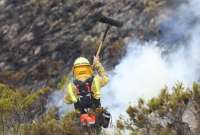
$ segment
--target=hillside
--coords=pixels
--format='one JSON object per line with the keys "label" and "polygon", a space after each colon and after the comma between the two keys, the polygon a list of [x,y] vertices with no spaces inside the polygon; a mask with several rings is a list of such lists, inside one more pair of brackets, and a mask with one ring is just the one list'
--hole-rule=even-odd
{"label": "hillside", "polygon": [[46,85],[51,87],[55,87],[55,83],[62,74],[63,73],[68,74],[75,58],[79,56],[87,56],[90,60],[94,54],[95,54],[101,33],[105,31],[106,25],[100,23],[92,24],[87,17],[98,11],[102,11],[103,14],[118,20],[124,22],[124,26],[120,29],[114,28],[109,32],[102,54],[101,53],[102,60],[107,69],[112,69],[119,61],[125,52],[125,46],[130,39],[137,38],[141,40],[148,40],[156,38],[162,35],[162,29],[159,29],[160,24],[162,24],[162,20],[160,20],[158,15],[161,10],[167,7],[174,8],[180,2],[176,1],[164,0],[160,1],[154,0],[123,0],[96,1],[86,0],[60,0],[54,1],[46,0],[42,1],[38,0],[19,1],[15,0],[2,0],[0,4],[0,45],[0,81],[14,86],[23,87],[30,89],[37,88]]}
{"label": "hillside", "polygon": [[[199,12],[200,8],[200,2],[197,0],[25,0],[0,0],[0,135],[68,135],[97,134],[96,132],[107,135],[197,135],[199,134],[200,86],[199,82],[200,78],[200,46],[200,16]],[[76,111],[71,111],[72,105],[67,105],[64,100],[65,87],[72,75],[71,70],[74,60],[78,57],[83,56],[88,58],[91,63],[107,25],[99,22],[94,22],[96,13],[100,13],[119,21],[123,22],[123,26],[119,28],[113,27],[109,31],[100,54],[100,59],[108,74],[109,78],[109,83],[102,89],[101,103],[112,115],[113,121],[108,129],[95,128],[92,130],[81,126],[79,119],[80,114]]]}

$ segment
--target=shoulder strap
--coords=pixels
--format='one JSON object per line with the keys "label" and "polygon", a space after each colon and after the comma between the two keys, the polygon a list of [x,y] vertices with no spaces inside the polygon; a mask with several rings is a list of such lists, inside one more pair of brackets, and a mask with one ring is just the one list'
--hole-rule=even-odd
{"label": "shoulder strap", "polygon": [[76,88],[77,92],[78,96],[79,95],[83,92],[84,93],[90,93],[91,92],[91,88],[94,77],[94,76],[91,77],[84,81],[85,82],[75,79],[73,82]]}
{"label": "shoulder strap", "polygon": [[89,78],[84,82],[92,84],[94,77],[95,76],[93,76]]}
{"label": "shoulder strap", "polygon": [[75,85],[78,84],[91,83],[93,82],[94,78],[94,76],[91,77],[84,81],[79,81],[81,80],[74,79],[73,82]]}

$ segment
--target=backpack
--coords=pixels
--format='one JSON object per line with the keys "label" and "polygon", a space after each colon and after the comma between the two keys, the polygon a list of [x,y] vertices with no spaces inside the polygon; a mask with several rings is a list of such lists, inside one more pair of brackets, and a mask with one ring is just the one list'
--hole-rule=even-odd
{"label": "backpack", "polygon": [[91,90],[91,88],[94,77],[93,76],[89,78],[83,82],[83,81],[78,80],[74,80],[73,82],[76,88],[76,92],[79,97],[78,102],[79,102],[79,106],[82,108],[91,108],[93,103],[93,102],[92,98],[93,100],[92,94],[93,94]]}

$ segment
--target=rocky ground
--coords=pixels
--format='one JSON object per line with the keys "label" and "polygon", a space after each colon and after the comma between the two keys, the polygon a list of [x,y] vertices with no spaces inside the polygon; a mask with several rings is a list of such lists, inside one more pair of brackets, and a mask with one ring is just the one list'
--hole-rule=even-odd
{"label": "rocky ground", "polygon": [[[123,22],[124,24],[122,28],[117,28],[113,27],[109,32],[101,54],[102,61],[107,70],[111,70],[118,63],[120,59],[126,52],[126,46],[129,41],[136,38],[142,41],[146,41],[156,39],[160,41],[164,32],[161,26],[167,17],[167,15],[159,13],[165,11],[169,8],[175,8],[180,2],[184,2],[186,0],[101,0],[23,0],[0,0],[0,83],[4,83],[19,88],[32,89],[34,90],[40,87],[47,86],[55,89],[58,79],[64,75],[66,75],[70,72],[74,59],[80,56],[85,56],[92,60],[92,57],[96,52],[101,34],[105,31],[106,25],[99,23],[94,24],[89,20],[89,16],[93,15],[96,12],[100,11],[105,15]],[[191,109],[194,106],[190,105],[184,115],[184,120],[198,133],[198,125],[194,119]]]}
{"label": "rocky ground", "polygon": [[94,24],[89,21],[88,17],[96,12],[101,11],[105,15],[124,22],[123,28],[112,28],[108,35],[106,42],[101,55],[103,62],[107,69],[112,69],[118,62],[125,52],[125,46],[129,40],[135,37],[142,40],[147,40],[156,38],[163,32],[158,28],[162,20],[157,16],[160,10],[170,5],[172,7],[177,4],[171,0],[167,1],[163,0],[160,1],[156,0],[146,1],[148,0],[100,0],[58,0],[54,1],[50,0],[30,0],[26,1],[8,0],[1,0],[0,3],[0,81],[14,86],[25,87],[30,89],[46,85],[54,87],[59,77],[69,72],[75,58],[79,56],[86,56],[91,60],[96,51],[100,36],[105,29],[107,25],[99,23]]}

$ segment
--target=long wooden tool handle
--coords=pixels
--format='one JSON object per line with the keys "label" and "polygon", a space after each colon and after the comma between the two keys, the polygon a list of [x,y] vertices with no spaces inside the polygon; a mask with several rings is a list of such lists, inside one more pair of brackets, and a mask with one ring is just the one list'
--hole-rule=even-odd
{"label": "long wooden tool handle", "polygon": [[101,41],[98,48],[96,55],[97,58],[100,54],[103,43],[102,41]]}
{"label": "long wooden tool handle", "polygon": [[105,32],[104,33],[103,37],[98,48],[96,55],[96,57],[99,57],[103,44],[105,40],[107,34],[110,28],[110,25],[108,25]]}

